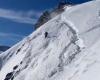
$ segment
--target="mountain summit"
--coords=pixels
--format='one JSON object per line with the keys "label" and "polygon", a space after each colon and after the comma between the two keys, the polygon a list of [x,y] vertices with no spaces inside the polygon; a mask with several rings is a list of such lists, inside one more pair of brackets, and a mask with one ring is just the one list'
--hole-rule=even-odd
{"label": "mountain summit", "polygon": [[100,37],[99,39],[100,33],[100,1],[91,1],[86,3],[70,7],[65,6],[64,11],[64,12],[58,15],[44,24],[40,27],[34,32],[30,35],[14,46],[2,54],[0,56],[1,69],[0,72],[0,80],[100,80],[100,75],[99,77],[100,71]]}

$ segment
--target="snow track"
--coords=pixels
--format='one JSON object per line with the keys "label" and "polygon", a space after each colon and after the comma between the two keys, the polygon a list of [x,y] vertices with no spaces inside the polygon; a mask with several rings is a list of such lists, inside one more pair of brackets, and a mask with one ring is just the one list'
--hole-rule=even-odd
{"label": "snow track", "polygon": [[[93,76],[94,72],[96,74],[96,71],[99,75],[100,73],[99,68],[100,64],[99,61],[100,54],[99,56],[100,49],[99,51],[100,43],[100,37],[99,39],[100,31],[99,29],[100,25],[100,19],[97,17],[99,17],[97,14],[100,9],[100,2],[98,1],[92,1],[81,5],[75,6],[67,10],[67,9],[61,14],[57,16],[43,25],[29,36],[27,37],[22,41],[7,51],[3,53],[5,55],[0,55],[1,61],[3,63],[2,66],[3,66],[0,72],[0,80],[99,80],[100,78],[97,74],[97,76],[99,79],[94,79],[95,75]],[[48,36],[45,38],[44,32],[48,32]],[[86,16],[85,18],[83,15],[84,13]],[[90,14],[88,10],[90,10],[91,14]],[[90,77],[92,75],[93,78]],[[90,34],[92,33],[93,35]],[[91,69],[92,67],[92,71]],[[89,75],[89,79],[88,78]]]}

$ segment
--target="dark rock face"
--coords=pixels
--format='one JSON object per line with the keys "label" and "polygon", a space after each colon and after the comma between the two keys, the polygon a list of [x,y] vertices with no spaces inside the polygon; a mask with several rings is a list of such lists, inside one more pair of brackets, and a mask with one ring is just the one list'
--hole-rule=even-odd
{"label": "dark rock face", "polygon": [[40,17],[35,25],[35,29],[37,29],[38,28],[49,20],[51,19],[50,16],[50,15],[49,11],[47,11],[43,12],[43,13]]}
{"label": "dark rock face", "polygon": [[18,66],[19,65],[14,66],[13,70],[15,70],[19,67]]}
{"label": "dark rock face", "polygon": [[51,19],[54,18],[50,15],[55,14],[56,14],[54,17],[56,16],[65,10],[63,9],[66,4],[66,2],[60,2],[58,6],[52,10],[50,12],[50,10],[43,12],[43,13],[40,17],[37,22],[34,26],[35,26],[35,29],[39,28],[40,26],[47,22]]}
{"label": "dark rock face", "polygon": [[9,79],[13,80],[13,72],[11,72],[7,74],[5,79],[3,80],[11,80]]}

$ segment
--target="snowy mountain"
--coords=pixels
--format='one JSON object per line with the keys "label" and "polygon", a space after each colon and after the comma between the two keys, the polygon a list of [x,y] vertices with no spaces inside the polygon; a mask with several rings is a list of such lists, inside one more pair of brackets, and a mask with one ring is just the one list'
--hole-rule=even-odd
{"label": "snowy mountain", "polygon": [[[99,39],[100,33],[100,2],[99,0],[97,1],[91,1],[86,3],[71,7],[65,7],[65,11],[52,19],[43,25],[38,29],[30,35],[14,46],[2,54],[0,56],[0,65],[1,69],[0,74],[0,80],[100,80],[100,75],[99,77],[100,71],[100,48],[100,37]],[[48,33],[47,37],[44,36],[45,32],[49,32]]]}

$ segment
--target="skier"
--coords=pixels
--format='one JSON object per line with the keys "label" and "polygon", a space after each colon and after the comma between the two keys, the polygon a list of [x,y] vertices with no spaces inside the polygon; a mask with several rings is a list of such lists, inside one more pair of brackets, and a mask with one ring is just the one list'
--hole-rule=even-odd
{"label": "skier", "polygon": [[46,39],[48,36],[48,32],[44,32],[46,33],[44,34]]}

